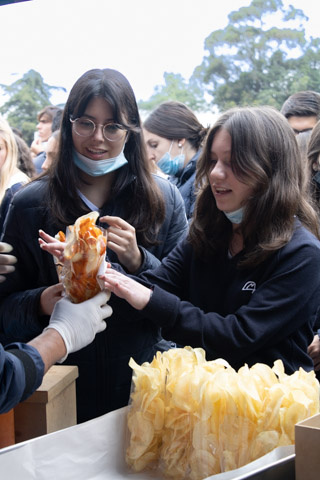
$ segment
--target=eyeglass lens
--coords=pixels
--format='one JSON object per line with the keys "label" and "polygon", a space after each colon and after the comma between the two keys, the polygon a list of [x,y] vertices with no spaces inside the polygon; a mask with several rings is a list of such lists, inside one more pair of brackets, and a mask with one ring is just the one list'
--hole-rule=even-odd
{"label": "eyeglass lens", "polygon": [[[79,118],[72,122],[74,126],[74,129],[77,134],[81,136],[89,136],[93,134],[96,129],[96,124],[92,120],[85,118]],[[118,124],[114,124],[110,123],[112,124],[107,124],[103,126],[103,134],[106,139],[110,141],[114,141],[121,140],[124,134],[124,128]]]}

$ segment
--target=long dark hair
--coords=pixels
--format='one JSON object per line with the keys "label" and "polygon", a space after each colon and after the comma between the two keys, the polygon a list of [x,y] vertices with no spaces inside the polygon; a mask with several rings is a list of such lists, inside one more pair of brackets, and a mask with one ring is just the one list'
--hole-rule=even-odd
{"label": "long dark hair", "polygon": [[209,132],[203,152],[197,167],[196,182],[199,188],[194,217],[190,228],[189,239],[200,256],[211,256],[221,250],[227,251],[232,234],[232,226],[223,213],[218,210],[211,189],[208,176],[212,168],[210,151],[214,137],[221,128],[227,129],[231,137],[231,166],[236,177],[241,181],[252,186],[253,192],[246,205],[244,218],[241,226],[245,248],[245,255],[239,266],[248,267],[256,265],[264,260],[272,253],[286,244],[291,239],[294,229],[294,216],[297,216],[306,227],[319,238],[319,229],[316,213],[309,202],[305,189],[304,171],[301,156],[293,131],[285,118],[277,111],[271,107],[247,107],[232,109],[223,114]]}
{"label": "long dark hair", "polygon": [[163,197],[149,170],[149,164],[146,158],[145,146],[142,139],[140,117],[134,93],[128,80],[118,71],[111,69],[93,69],[83,74],[77,81],[72,88],[65,106],[61,122],[59,149],[56,159],[48,171],[49,179],[49,204],[53,216],[60,224],[67,225],[73,223],[74,219],[88,212],[88,208],[80,201],[77,191],[83,182],[81,175],[73,161],[73,150],[72,131],[70,119],[82,116],[89,102],[95,97],[104,98],[112,108],[114,122],[121,124],[128,130],[128,136],[124,151],[128,164],[119,170],[112,188],[111,196],[115,196],[133,178],[131,185],[132,192],[126,220],[135,227],[138,240],[146,246],[156,243],[156,235],[165,217],[165,206]]}

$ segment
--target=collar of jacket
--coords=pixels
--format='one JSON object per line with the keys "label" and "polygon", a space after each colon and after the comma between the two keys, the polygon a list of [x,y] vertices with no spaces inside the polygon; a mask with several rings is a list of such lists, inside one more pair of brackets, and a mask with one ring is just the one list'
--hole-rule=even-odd
{"label": "collar of jacket", "polygon": [[199,150],[192,158],[184,168],[175,176],[172,178],[177,178],[178,183],[184,183],[192,176],[196,169],[196,163],[200,155],[201,151]]}

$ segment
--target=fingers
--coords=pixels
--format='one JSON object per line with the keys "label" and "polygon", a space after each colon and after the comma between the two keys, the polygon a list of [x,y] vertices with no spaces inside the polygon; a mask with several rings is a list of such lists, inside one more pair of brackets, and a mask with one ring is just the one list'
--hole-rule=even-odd
{"label": "fingers", "polygon": [[103,223],[107,223],[109,227],[116,227],[120,229],[126,229],[129,227],[133,228],[130,224],[121,218],[120,217],[112,216],[103,216],[105,217],[100,217],[99,221]]}
{"label": "fingers", "polygon": [[[16,262],[17,264],[17,259],[15,256],[6,254],[0,254],[0,269],[2,265],[3,266],[5,266],[14,265]],[[13,270],[9,270],[9,271],[13,271],[14,269],[13,267]],[[0,273],[5,273],[4,271]]]}
{"label": "fingers", "polygon": [[41,249],[44,250],[49,253],[55,257],[57,257],[62,263],[64,260],[64,253],[65,243],[58,240],[56,238],[49,235],[42,230],[39,230],[39,235],[38,242]]}
{"label": "fingers", "polygon": [[97,333],[99,333],[103,331],[107,328],[107,324],[103,319],[99,324],[98,328],[97,329]]}
{"label": "fingers", "polygon": [[14,271],[15,271],[15,267],[12,265],[1,265],[0,263],[0,274],[8,274]]}
{"label": "fingers", "polygon": [[42,230],[39,230],[39,235],[45,242],[50,243],[54,242],[55,244],[57,241],[57,239],[51,236]]}
{"label": "fingers", "polygon": [[320,362],[318,361],[316,362],[314,362],[314,369],[315,371],[319,371],[320,369]]}
{"label": "fingers", "polygon": [[45,242],[40,238],[38,240],[40,248],[45,251],[57,258],[61,261],[63,262],[64,260],[64,247],[57,243],[57,244],[52,243],[48,244]]}
{"label": "fingers", "polygon": [[11,252],[13,249],[13,247],[9,244],[4,242],[0,242],[0,252],[7,253]]}
{"label": "fingers", "polygon": [[110,268],[106,268],[105,273],[105,274],[100,276],[99,278],[103,281],[107,289],[109,286],[114,287],[115,287],[119,286],[119,282],[122,278],[122,276],[125,282],[128,278],[124,275]]}
{"label": "fingers", "polygon": [[308,353],[311,358],[312,358],[314,362],[316,358],[320,356],[320,343],[319,336],[317,335],[315,335],[313,340],[311,344],[309,346],[307,350]]}
{"label": "fingers", "polygon": [[57,297],[61,297],[64,290],[62,283],[58,283],[46,288],[42,294],[45,292],[49,299],[54,299]]}
{"label": "fingers", "polygon": [[[15,256],[6,254],[0,253],[0,274],[7,274],[12,272],[16,269],[13,265],[17,262],[17,258]],[[10,245],[2,243],[0,243],[3,249],[2,251],[6,251],[7,247],[11,247]],[[6,277],[2,276],[1,277],[0,282],[1,282],[5,281]]]}

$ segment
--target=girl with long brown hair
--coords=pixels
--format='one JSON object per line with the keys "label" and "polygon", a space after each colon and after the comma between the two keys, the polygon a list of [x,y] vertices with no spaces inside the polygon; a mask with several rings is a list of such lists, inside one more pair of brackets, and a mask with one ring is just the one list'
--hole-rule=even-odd
{"label": "girl with long brown hair", "polygon": [[163,335],[182,345],[205,348],[209,360],[222,357],[237,369],[246,363],[250,366],[257,362],[273,365],[275,360],[281,359],[288,374],[298,369],[313,370],[313,364],[307,349],[313,337],[312,330],[319,306],[320,268],[320,246],[317,216],[306,196],[303,165],[296,139],[288,122],[279,112],[270,107],[234,108],[223,114],[209,132],[197,170],[198,196],[188,238],[177,246],[158,268],[140,275],[138,279],[120,273],[116,267],[107,269],[104,276],[105,286],[117,296],[125,299],[134,309],[118,301],[115,306],[123,315],[130,310],[130,320],[148,317],[150,322],[162,328]]}

